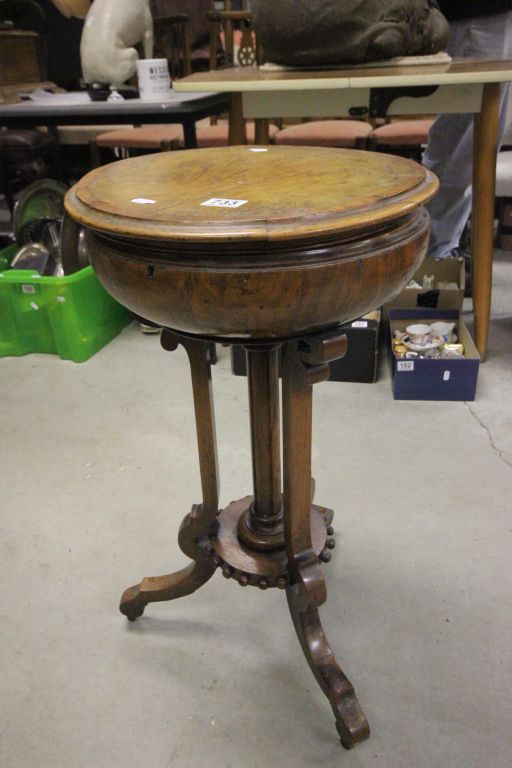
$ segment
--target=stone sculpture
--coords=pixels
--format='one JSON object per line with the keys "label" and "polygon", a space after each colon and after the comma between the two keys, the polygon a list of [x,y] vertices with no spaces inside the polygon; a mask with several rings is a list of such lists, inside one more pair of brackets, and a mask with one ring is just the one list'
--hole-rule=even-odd
{"label": "stone sculpture", "polygon": [[135,73],[138,54],[134,46],[142,40],[145,58],[151,58],[153,51],[153,23],[149,4],[149,0],[94,0],[85,20],[80,49],[83,77],[87,84],[106,84],[114,88],[121,86]]}
{"label": "stone sculpture", "polygon": [[435,0],[315,0],[252,0],[254,26],[266,61],[295,66],[317,66],[349,63],[353,64],[399,56],[432,54],[442,50],[446,42],[449,27]]}

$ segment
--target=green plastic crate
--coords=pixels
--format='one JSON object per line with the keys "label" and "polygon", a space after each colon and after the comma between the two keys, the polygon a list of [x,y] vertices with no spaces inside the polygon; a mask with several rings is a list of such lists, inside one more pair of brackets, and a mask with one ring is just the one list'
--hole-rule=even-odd
{"label": "green plastic crate", "polygon": [[2,250],[0,250],[0,272],[8,268],[17,251],[18,251],[20,246],[14,242],[12,245],[8,246]]}
{"label": "green plastic crate", "polygon": [[[107,293],[90,266],[73,274],[60,277],[41,276],[31,270],[9,270],[0,272],[0,356],[18,356],[33,352],[58,354],[62,359],[83,362],[104,346],[122,330],[132,319],[128,311]],[[0,255],[5,254],[6,248]]]}

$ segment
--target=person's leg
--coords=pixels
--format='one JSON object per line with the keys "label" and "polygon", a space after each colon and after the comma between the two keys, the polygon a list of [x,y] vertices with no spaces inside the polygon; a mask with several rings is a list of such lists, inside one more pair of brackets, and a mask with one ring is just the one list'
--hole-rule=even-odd
{"label": "person's leg", "polygon": [[[429,141],[423,159],[423,164],[439,177],[441,183],[439,193],[428,206],[432,221],[429,256],[444,257],[459,246],[460,239],[471,210],[471,192],[473,133],[473,114],[441,115],[435,120],[429,135]],[[512,57],[512,12],[452,23],[449,42],[447,49],[452,57]],[[500,114],[501,118],[499,142],[500,144],[505,130],[505,118],[508,87],[502,87]]]}

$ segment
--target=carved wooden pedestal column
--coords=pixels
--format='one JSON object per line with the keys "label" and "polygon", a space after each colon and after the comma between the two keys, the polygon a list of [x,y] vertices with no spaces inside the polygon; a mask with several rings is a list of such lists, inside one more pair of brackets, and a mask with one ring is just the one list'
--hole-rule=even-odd
{"label": "carved wooden pedestal column", "polygon": [[[327,598],[321,563],[330,561],[333,544],[332,511],[312,503],[311,450],[313,385],[329,377],[329,363],[345,354],[346,337],[338,331],[339,324],[383,303],[406,283],[425,254],[428,221],[421,204],[435,194],[436,182],[432,175],[409,160],[370,153],[323,149],[230,147],[221,149],[168,153],[119,162],[90,173],[67,195],[67,212],[87,228],[94,268],[108,290],[135,313],[163,326],[162,346],[171,351],[182,343],[190,359],[203,498],[182,521],[178,544],[191,561],[183,570],[166,576],[146,578],[123,593],[120,610],[134,621],[150,602],[175,599],[195,591],[218,570],[241,586],[285,589],[294,625],[307,661],[331,705],[342,744],[349,749],[369,736],[369,727],[350,683],[339,667],[321,626],[318,610]],[[213,340],[243,344],[247,353],[254,493],[220,510],[213,406],[208,345]],[[279,410],[278,362],[282,373],[282,420]],[[283,464],[281,484],[280,427],[283,431]]]}

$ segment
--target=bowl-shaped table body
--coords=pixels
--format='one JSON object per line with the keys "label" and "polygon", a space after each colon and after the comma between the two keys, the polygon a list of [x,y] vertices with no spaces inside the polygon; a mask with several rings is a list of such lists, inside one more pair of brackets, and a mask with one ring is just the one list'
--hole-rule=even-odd
{"label": "bowl-shaped table body", "polygon": [[433,196],[438,186],[434,176],[412,161],[382,154],[338,149],[271,147],[233,147],[164,153],[120,161],[88,173],[67,195],[66,206],[69,214],[86,228],[94,269],[109,292],[134,313],[164,327],[208,337],[258,340],[298,336],[329,328],[359,316],[387,301],[406,284],[425,255],[429,218],[421,205]]}

